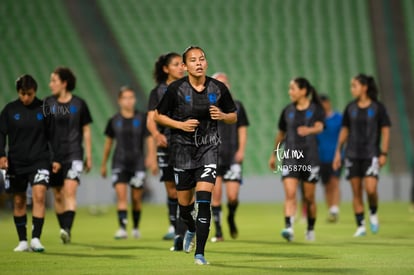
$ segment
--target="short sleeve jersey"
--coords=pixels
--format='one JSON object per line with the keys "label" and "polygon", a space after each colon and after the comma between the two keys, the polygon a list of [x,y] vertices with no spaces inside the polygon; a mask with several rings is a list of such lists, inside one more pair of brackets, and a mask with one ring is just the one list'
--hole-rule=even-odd
{"label": "short sleeve jersey", "polygon": [[185,132],[179,129],[171,129],[171,140],[170,144],[171,150],[170,164],[177,168],[184,169],[195,169],[210,164],[217,164],[218,160],[218,145],[220,141],[218,134],[217,124],[216,120],[211,119],[209,109],[211,105],[215,105],[221,109],[224,113],[236,112],[236,107],[229,91],[223,83],[209,77],[206,77],[205,87],[203,91],[199,92],[194,89],[189,82],[188,77],[185,77],[172,83],[157,107],[158,112],[178,121],[185,121],[189,119],[197,119],[200,123],[194,132]]}
{"label": "short sleeve jersey", "polygon": [[377,101],[373,101],[367,108],[362,108],[358,107],[357,101],[353,101],[347,105],[343,114],[343,127],[348,128],[349,134],[345,154],[346,158],[363,159],[368,159],[379,156],[380,152],[380,147],[381,129],[384,127],[391,127],[391,122],[385,107],[383,104]]}
{"label": "short sleeve jersey", "polygon": [[112,160],[112,168],[127,171],[132,173],[145,170],[144,161],[144,148],[145,138],[149,135],[146,126],[146,114],[136,111],[133,118],[125,118],[119,113],[115,114],[108,122],[105,131],[105,135],[112,139],[114,139],[116,143],[115,149]]}
{"label": "short sleeve jersey", "polygon": [[324,131],[317,136],[320,161],[323,163],[330,163],[333,161],[337,145],[339,135],[342,125],[342,114],[338,112],[333,112],[330,116],[325,118],[325,127]]}
{"label": "short sleeve jersey", "polygon": [[49,168],[50,164],[50,154],[48,145],[47,128],[46,119],[43,110],[43,102],[36,97],[30,105],[26,106],[19,100],[14,101],[6,105],[0,116],[0,157],[6,156],[5,144],[9,145],[7,154],[9,165],[9,172],[19,174],[30,173],[41,168]]}
{"label": "short sleeve jersey", "polygon": [[227,124],[221,121],[218,122],[218,130],[220,139],[219,150],[219,165],[230,165],[234,163],[234,156],[238,149],[239,145],[239,141],[238,128],[244,126],[248,126],[249,124],[248,118],[245,109],[243,105],[240,101],[234,100],[237,110],[237,123],[233,124]]}
{"label": "short sleeve jersey", "polygon": [[[167,90],[167,85],[164,83],[162,83],[158,85],[150,92],[148,108],[148,111],[152,111],[156,109],[157,106],[163,97]],[[168,127],[164,127],[160,125],[157,125],[158,129],[158,131],[167,137],[167,141],[169,144],[170,134],[170,130]],[[167,153],[167,149],[162,147],[158,147],[158,152],[160,152]]]}
{"label": "short sleeve jersey", "polygon": [[279,120],[279,130],[285,132],[283,164],[297,164],[297,163],[309,165],[318,166],[320,163],[318,152],[318,144],[316,135],[300,136],[297,132],[298,127],[303,126],[313,127],[316,122],[324,123],[324,119],[325,117],[323,107],[312,102],[306,110],[297,110],[294,103],[290,104],[283,110]]}
{"label": "short sleeve jersey", "polygon": [[85,101],[78,96],[72,95],[71,100],[67,103],[62,103],[58,102],[56,97],[52,96],[45,99],[45,109],[48,116],[50,116],[52,122],[51,137],[53,151],[57,154],[63,163],[69,163],[75,160],[83,160],[83,155],[84,155],[82,143],[83,139],[83,127],[88,124],[92,123],[92,118],[88,107]]}

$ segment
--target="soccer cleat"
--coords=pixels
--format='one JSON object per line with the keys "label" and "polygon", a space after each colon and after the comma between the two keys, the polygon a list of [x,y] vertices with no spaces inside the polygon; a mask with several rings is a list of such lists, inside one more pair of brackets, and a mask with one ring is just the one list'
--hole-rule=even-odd
{"label": "soccer cleat", "polygon": [[178,236],[175,236],[174,241],[174,246],[170,248],[170,251],[182,251],[183,249],[183,239],[180,235],[176,235]]}
{"label": "soccer cleat", "polygon": [[28,244],[28,242],[26,241],[20,241],[17,247],[15,249],[14,247],[14,252],[25,252],[30,251]]}
{"label": "soccer cleat", "polygon": [[223,242],[224,240],[225,239],[221,236],[216,236],[211,238],[211,242],[215,243],[218,242]]}
{"label": "soccer cleat", "polygon": [[175,230],[173,226],[171,226],[173,225],[169,226],[168,231],[163,237],[163,240],[173,240],[175,237]]}
{"label": "soccer cleat", "polygon": [[286,228],[282,230],[281,235],[284,238],[289,242],[293,241],[294,237],[294,232],[292,228],[290,227],[288,228]]}
{"label": "soccer cleat", "polygon": [[122,228],[121,228],[117,230],[114,236],[114,238],[118,240],[123,239],[127,239],[128,235],[126,230]]}
{"label": "soccer cleat", "polygon": [[233,218],[230,216],[228,216],[228,222],[230,231],[230,235],[232,239],[236,239],[238,236],[238,230],[235,223],[234,218]]}
{"label": "soccer cleat", "polygon": [[371,215],[370,218],[370,229],[373,234],[377,234],[379,230],[379,224],[377,215]]}
{"label": "soccer cleat", "polygon": [[194,247],[194,244],[195,232],[191,232],[187,230],[184,237],[183,246],[184,252],[189,253],[191,252]]}
{"label": "soccer cleat", "polygon": [[202,254],[196,254],[195,257],[195,264],[198,265],[209,265],[209,261],[208,263]]}
{"label": "soccer cleat", "polygon": [[366,230],[364,226],[360,226],[360,228],[359,226],[353,236],[356,237],[361,237],[366,236]]}
{"label": "soccer cleat", "polygon": [[39,239],[40,238],[33,238],[30,243],[31,250],[34,252],[43,252],[45,249],[41,243]]}
{"label": "soccer cleat", "polygon": [[305,237],[307,241],[315,241],[315,231],[313,230],[309,230],[307,231],[306,232]]}
{"label": "soccer cleat", "polygon": [[137,229],[133,229],[131,232],[131,234],[132,238],[136,239],[140,239],[141,238],[141,234],[139,230]]}
{"label": "soccer cleat", "polygon": [[67,244],[70,243],[70,234],[67,230],[63,229],[61,229],[60,232],[60,237],[63,243],[63,244]]}

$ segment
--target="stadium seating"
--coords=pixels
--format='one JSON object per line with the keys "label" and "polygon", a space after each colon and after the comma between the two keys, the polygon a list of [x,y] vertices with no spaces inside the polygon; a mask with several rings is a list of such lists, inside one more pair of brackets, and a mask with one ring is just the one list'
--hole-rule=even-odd
{"label": "stadium seating", "polygon": [[14,80],[20,75],[26,73],[32,74],[39,83],[38,95],[41,99],[49,94],[48,84],[51,71],[57,66],[64,65],[72,68],[78,78],[77,87],[74,93],[85,99],[89,105],[94,121],[92,125],[93,151],[95,169],[99,166],[102,157],[103,137],[103,131],[107,120],[115,111],[115,104],[110,102],[90,61],[72,26],[61,1],[3,0],[0,6],[0,30],[1,36],[0,61],[0,104],[2,109],[4,104],[17,97],[14,86]]}
{"label": "stadium seating", "polygon": [[368,13],[368,2],[356,0],[339,1],[323,0],[272,1],[262,0],[220,0],[200,1],[184,0],[136,1],[132,0],[112,1],[99,0],[100,6],[109,24],[140,82],[148,93],[154,85],[151,76],[153,64],[159,54],[171,51],[181,52],[189,45],[200,45],[205,49],[209,63],[209,74],[219,71],[227,72],[231,80],[233,96],[243,101],[248,112],[251,124],[245,166],[246,174],[259,174],[268,173],[267,161],[273,146],[273,138],[276,131],[278,117],[284,105],[289,102],[288,85],[291,78],[299,75],[308,77],[318,90],[330,95],[335,106],[341,110],[350,98],[349,89],[350,78],[359,72],[375,74],[374,52],[372,46]]}
{"label": "stadium seating", "polygon": [[[404,16],[405,22],[405,28],[407,31],[407,37],[409,42],[410,56],[411,64],[411,68],[414,68],[414,34],[413,30],[414,26],[414,2],[410,0],[403,0],[403,7],[405,18]],[[414,79],[414,74],[413,77]]]}

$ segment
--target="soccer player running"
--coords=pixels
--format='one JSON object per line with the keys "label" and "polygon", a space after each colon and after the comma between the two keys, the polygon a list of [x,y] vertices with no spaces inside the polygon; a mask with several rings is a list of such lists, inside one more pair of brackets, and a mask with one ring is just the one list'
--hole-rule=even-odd
{"label": "soccer player running", "polygon": [[[45,214],[45,203],[46,193],[49,183],[49,176],[51,165],[51,158],[48,141],[48,123],[42,108],[43,104],[36,96],[37,84],[31,75],[23,75],[16,80],[16,87],[18,94],[18,99],[6,105],[2,111],[0,117],[0,169],[7,169],[7,178],[5,182],[6,191],[13,194],[13,209],[14,221],[19,239],[19,245],[13,250],[18,252],[31,250],[37,252],[43,252],[44,248],[40,241]],[[28,185],[32,186],[32,237],[29,248],[27,240],[26,224],[27,226],[26,192]],[[53,167],[55,173],[60,167],[60,164],[55,162]],[[8,146],[8,152],[6,156],[6,143]]]}
{"label": "soccer player running", "polygon": [[[284,206],[285,218],[285,227],[280,234],[288,241],[294,240],[294,232],[293,227],[296,208],[296,195],[299,183],[303,181],[303,186],[304,198],[306,203],[307,215],[307,223],[306,240],[311,241],[315,241],[315,236],[314,227],[316,219],[316,205],[315,196],[316,184],[319,179],[319,170],[320,168],[316,135],[323,131],[324,125],[324,112],[315,89],[307,79],[300,77],[291,80],[289,87],[289,95],[292,102],[283,110],[279,119],[279,131],[276,136],[274,151],[271,156],[269,162],[270,168],[274,171],[282,170],[282,176],[285,192],[285,202]],[[275,165],[283,159],[283,166]],[[282,141],[284,144],[284,152],[282,152],[281,147]]]}
{"label": "soccer player running", "polygon": [[[222,195],[222,187],[223,181],[226,185],[226,189],[228,212],[227,220],[229,225],[230,235],[234,240],[238,235],[238,230],[235,221],[235,215],[238,204],[238,197],[240,186],[242,182],[242,164],[244,157],[247,138],[247,129],[249,122],[244,107],[241,102],[234,100],[237,110],[237,124],[228,124],[218,121],[218,130],[221,142],[219,145],[219,157],[216,182],[213,190],[212,211],[216,232],[215,236],[210,241],[215,242],[224,241],[223,237],[221,221],[222,209],[221,205]],[[212,77],[222,82],[230,89],[230,85],[227,75],[219,72],[214,74]]]}
{"label": "soccer player running", "polygon": [[[204,256],[205,245],[208,237],[211,217],[211,195],[216,179],[216,173],[218,158],[218,146],[219,140],[217,126],[217,121],[222,121],[226,123],[235,123],[237,119],[236,108],[229,91],[225,85],[219,81],[206,76],[207,62],[204,51],[199,47],[191,46],[186,49],[183,54],[184,69],[188,72],[188,76],[176,81],[170,85],[155,112],[155,118],[156,122],[171,128],[171,162],[174,166],[175,179],[179,205],[180,216],[186,224],[188,228],[184,238],[184,251],[189,254],[194,244],[194,237],[196,237],[195,263],[201,265],[208,264]],[[194,209],[194,190],[197,213],[195,221],[192,215]]]}
{"label": "soccer player running", "polygon": [[[157,84],[157,85],[151,92],[149,98],[147,122],[147,128],[156,142],[157,148],[158,165],[160,169],[161,175],[160,181],[164,181],[167,194],[168,215],[170,224],[168,232],[162,239],[168,240],[176,238],[174,248],[174,250],[182,250],[182,240],[183,236],[180,236],[182,232],[177,232],[183,230],[177,230],[177,224],[181,221],[177,217],[178,202],[174,179],[174,173],[173,168],[169,163],[169,149],[170,129],[156,124],[154,118],[155,110],[165,93],[168,85],[184,76],[184,71],[182,57],[177,53],[172,52],[159,56],[159,57],[155,64],[154,73],[154,78]],[[178,224],[179,228],[184,227]]]}
{"label": "soccer player running", "polygon": [[[46,98],[46,108],[52,122],[51,132],[52,146],[54,152],[59,155],[62,161],[62,169],[57,173],[52,173],[50,179],[50,186],[52,187],[55,200],[54,205],[60,228],[60,237],[64,244],[69,243],[71,238],[71,231],[75,216],[76,206],[76,194],[78,186],[80,183],[80,176],[83,170],[89,172],[92,167],[91,136],[90,124],[92,120],[88,107],[85,101],[79,97],[73,94],[76,84],[76,77],[70,69],[65,67],[58,67],[52,72],[49,85],[53,96]],[[83,161],[84,153],[83,142],[85,146],[85,161]]]}
{"label": "soccer player running", "polygon": [[326,202],[329,209],[328,222],[335,223],[338,219],[339,212],[340,192],[339,184],[340,182],[340,169],[334,170],[333,171],[332,164],[335,154],[338,139],[342,124],[342,114],[333,110],[331,102],[328,96],[324,95],[320,95],[320,100],[325,112],[325,130],[317,136],[318,141],[319,155],[321,163],[320,175],[323,186],[324,184]]}
{"label": "soccer player running", "polygon": [[377,186],[380,167],[386,164],[388,154],[391,122],[385,107],[378,99],[378,91],[374,78],[363,74],[359,74],[351,80],[351,91],[352,95],[355,99],[347,105],[343,114],[343,120],[332,169],[337,170],[341,165],[341,149],[346,142],[345,157],[345,163],[344,163],[347,179],[350,180],[353,194],[353,205],[357,226],[354,237],[366,236],[366,231],[364,217],[363,188],[367,195],[370,213],[370,229],[373,234],[378,233],[379,225],[377,213],[378,205],[378,197]]}
{"label": "soccer player running", "polygon": [[[151,158],[153,158],[153,164],[151,168],[157,170],[155,156],[155,145],[146,128],[146,114],[140,112],[135,109],[136,100],[135,93],[131,88],[125,86],[120,89],[118,96],[119,112],[109,119],[105,131],[106,138],[105,138],[103,158],[101,169],[101,175],[106,178],[107,172],[107,163],[114,140],[116,145],[112,161],[112,178],[117,197],[117,208],[119,225],[119,229],[115,234],[115,239],[124,239],[128,237],[126,229],[127,225],[128,191],[128,184],[131,188],[132,213],[133,221],[133,228],[131,234],[133,238],[140,239],[139,224],[141,214],[143,189],[146,175],[145,169],[145,165],[151,165]],[[146,142],[147,146],[147,157],[145,160],[144,146]]]}

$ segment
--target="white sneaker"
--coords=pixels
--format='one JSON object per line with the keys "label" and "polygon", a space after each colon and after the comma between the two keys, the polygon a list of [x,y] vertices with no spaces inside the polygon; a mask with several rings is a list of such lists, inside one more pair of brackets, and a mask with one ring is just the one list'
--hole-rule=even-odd
{"label": "white sneaker", "polygon": [[315,241],[315,231],[313,230],[310,230],[306,231],[306,236],[305,236],[307,241]]}
{"label": "white sneaker", "polygon": [[288,241],[293,241],[294,237],[294,232],[292,227],[288,227],[290,228],[286,228],[282,230],[281,235],[284,238]]}
{"label": "white sneaker", "polygon": [[30,246],[32,251],[35,252],[43,252],[45,249],[38,238],[33,238],[31,241]]}
{"label": "white sneaker", "polygon": [[63,243],[63,244],[67,244],[70,243],[70,235],[66,230],[62,229],[60,231],[60,237]]}
{"label": "white sneaker", "polygon": [[26,241],[20,241],[18,245],[14,250],[14,252],[23,252],[30,251],[28,244],[28,242]]}
{"label": "white sneaker", "polygon": [[137,229],[133,229],[131,232],[131,234],[132,238],[136,239],[140,239],[141,238],[141,234],[139,230]]}
{"label": "white sneaker", "polygon": [[359,227],[358,227],[354,235],[352,236],[357,237],[362,237],[366,235],[366,231],[365,226],[361,226]]}
{"label": "white sneaker", "polygon": [[371,231],[373,234],[377,234],[379,230],[379,224],[378,217],[375,213],[375,215],[371,215],[370,218],[370,227]]}
{"label": "white sneaker", "polygon": [[125,229],[121,228],[115,233],[114,238],[117,239],[126,239],[128,236],[127,231]]}

